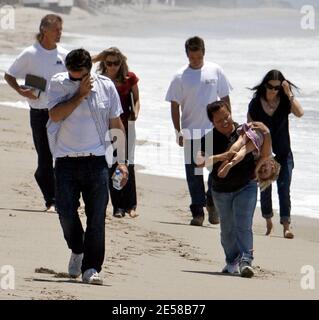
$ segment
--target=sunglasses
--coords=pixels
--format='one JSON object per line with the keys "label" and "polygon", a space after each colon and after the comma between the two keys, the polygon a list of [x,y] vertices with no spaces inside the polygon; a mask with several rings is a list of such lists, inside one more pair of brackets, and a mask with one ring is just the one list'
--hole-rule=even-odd
{"label": "sunglasses", "polygon": [[267,84],[266,82],[265,87],[270,90],[274,90],[279,91],[281,89],[281,85],[275,86],[272,85],[268,83]]}
{"label": "sunglasses", "polygon": [[112,65],[116,66],[120,66],[121,62],[122,61],[118,60],[116,61],[105,61],[106,66],[111,67]]}

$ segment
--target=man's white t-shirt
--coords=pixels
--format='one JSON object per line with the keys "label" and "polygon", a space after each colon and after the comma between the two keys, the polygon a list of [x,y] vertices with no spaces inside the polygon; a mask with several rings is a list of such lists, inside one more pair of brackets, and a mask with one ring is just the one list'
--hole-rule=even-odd
{"label": "man's white t-shirt", "polygon": [[41,93],[39,99],[35,100],[28,99],[29,106],[36,109],[43,109],[47,108],[47,91],[49,83],[53,75],[62,72],[66,71],[65,63],[65,59],[68,52],[67,50],[59,46],[55,49],[51,50],[48,50],[42,47],[38,41],[35,44],[25,49],[16,59],[7,72],[10,75],[17,79],[25,79],[26,75],[29,74],[35,75],[46,79],[47,82],[46,87],[46,91]]}
{"label": "man's white t-shirt", "polygon": [[[211,129],[212,125],[207,116],[206,108],[208,104],[216,101],[224,97],[229,95],[232,88],[221,67],[215,63],[205,62],[201,69],[193,69],[188,66],[190,65],[185,66],[178,71],[174,77],[169,87],[166,97],[166,101],[172,102],[173,101],[181,105],[182,113],[181,121],[182,129],[188,129],[193,133],[194,129],[197,129],[197,134],[192,134],[192,138],[200,138],[205,134],[205,130]],[[187,134],[183,137],[188,138]]]}
{"label": "man's white t-shirt", "polygon": [[[91,74],[94,80],[90,95],[85,99],[81,103],[69,116],[62,121],[57,136],[57,143],[53,155],[54,159],[78,153],[91,153],[97,156],[105,155],[106,150],[100,139],[98,132],[89,107],[88,100],[92,95],[96,95],[100,101],[96,107],[103,115],[105,122],[106,129],[109,130],[109,120],[119,117],[123,111],[118,93],[112,81],[108,78],[98,75]],[[74,81],[70,80],[68,72],[64,72],[56,75],[51,79],[48,97],[49,97],[48,108],[49,110],[55,107],[58,103],[69,100],[78,90],[80,85],[80,81]],[[96,81],[100,81],[100,86]]]}

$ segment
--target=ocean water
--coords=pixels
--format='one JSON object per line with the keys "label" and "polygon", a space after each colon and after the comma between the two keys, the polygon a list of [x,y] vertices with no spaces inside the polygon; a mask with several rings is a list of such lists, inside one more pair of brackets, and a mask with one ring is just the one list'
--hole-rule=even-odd
{"label": "ocean water", "polygon": [[[222,66],[234,89],[231,95],[233,118],[240,123],[246,121],[247,107],[253,93],[248,88],[258,84],[267,71],[274,68],[281,70],[287,78],[296,84],[301,89],[296,94],[305,111],[304,117],[300,119],[290,116],[290,131],[295,164],[291,189],[292,207],[292,214],[319,218],[319,168],[316,161],[319,157],[319,84],[318,80],[319,60],[319,37],[315,32],[309,36],[294,36],[293,32],[281,31],[279,36],[272,28],[271,36],[256,35],[252,32],[248,35],[240,32],[234,35],[226,32],[213,34],[210,23],[198,21],[198,30],[187,27],[179,32],[162,32],[153,37],[146,38],[142,35],[114,37],[109,35],[100,36],[65,33],[62,45],[68,49],[84,47],[93,54],[111,46],[117,46],[127,55],[130,69],[136,73],[140,79],[139,85],[141,98],[141,113],[136,125],[138,142],[135,160],[136,164],[142,165],[144,173],[184,178],[183,153],[181,148],[177,146],[170,116],[170,104],[164,101],[167,88],[176,70],[188,62],[184,52],[184,42],[187,37],[196,34],[202,35],[206,43],[206,60],[215,62]],[[14,57],[0,55],[0,72],[6,69]],[[274,187],[274,208],[278,210],[278,201]],[[11,106],[26,107],[22,103]],[[241,25],[246,25],[244,19]],[[7,104],[2,100],[0,104]]]}

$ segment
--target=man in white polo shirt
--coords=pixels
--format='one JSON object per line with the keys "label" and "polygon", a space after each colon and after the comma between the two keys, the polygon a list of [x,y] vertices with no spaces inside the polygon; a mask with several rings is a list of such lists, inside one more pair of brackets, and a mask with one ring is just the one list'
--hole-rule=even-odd
{"label": "man in white polo shirt", "polygon": [[[55,74],[66,70],[64,61],[67,54],[66,50],[56,44],[60,41],[62,30],[62,18],[53,14],[49,14],[42,18],[40,25],[36,43],[26,49],[18,56],[5,75],[5,79],[9,85],[28,101],[30,108],[30,121],[34,144],[38,157],[38,165],[35,174],[35,178],[42,192],[45,202],[46,211],[53,211],[55,202],[54,187],[54,177],[52,156],[49,149],[46,131],[46,126],[48,119],[47,94],[47,86],[52,76]],[[42,81],[46,87],[44,92],[31,88],[19,85],[16,79],[25,79],[27,75],[36,76],[42,78]]]}
{"label": "man in white polo shirt", "polygon": [[[48,124],[48,135],[50,146],[55,162],[56,186],[56,206],[66,242],[72,252],[69,264],[69,275],[75,278],[82,275],[83,282],[94,284],[103,284],[100,273],[104,259],[105,243],[105,214],[108,201],[108,170],[106,160],[107,145],[106,138],[110,133],[114,137],[114,128],[118,144],[117,155],[118,168],[124,176],[121,183],[123,187],[128,180],[128,170],[125,161],[125,130],[120,119],[122,108],[116,88],[111,80],[100,75],[90,74],[92,63],[90,55],[85,49],[78,49],[70,52],[66,58],[66,65],[68,72],[57,74],[51,80],[48,92],[48,104],[50,120]],[[81,193],[85,204],[85,211],[87,218],[85,233],[78,213],[79,201]]]}
{"label": "man in white polo shirt", "polygon": [[[174,77],[169,87],[165,100],[171,103],[171,116],[179,146],[184,147],[186,177],[191,198],[190,208],[193,218],[190,225],[202,226],[204,219],[204,214],[203,207],[206,206],[209,214],[209,222],[215,224],[219,223],[218,215],[214,207],[211,192],[209,189],[205,195],[205,188],[201,169],[197,168],[195,163],[196,155],[201,147],[201,138],[205,135],[205,131],[211,129],[212,125],[207,116],[206,109],[208,104],[220,99],[227,101],[230,107],[229,94],[232,88],[221,67],[216,64],[204,61],[205,49],[205,45],[203,39],[196,37],[192,37],[187,40],[185,44],[185,48],[189,63],[178,71]],[[210,174],[208,185],[211,185],[210,181],[211,176]],[[181,107],[182,115],[180,118],[180,108]]]}

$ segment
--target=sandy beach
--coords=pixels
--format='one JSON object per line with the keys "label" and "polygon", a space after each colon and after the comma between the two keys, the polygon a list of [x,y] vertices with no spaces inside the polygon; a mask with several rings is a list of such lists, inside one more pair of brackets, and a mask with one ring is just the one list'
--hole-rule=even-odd
{"label": "sandy beach", "polygon": [[[220,228],[208,223],[206,218],[203,227],[190,226],[189,197],[185,180],[148,175],[137,172],[138,200],[139,217],[135,219],[125,218],[120,220],[112,217],[110,203],[105,224],[106,232],[106,255],[102,272],[104,286],[91,286],[68,278],[67,267],[70,254],[63,237],[57,214],[48,214],[43,211],[41,195],[33,176],[36,163],[36,155],[32,141],[28,110],[0,106],[0,168],[1,172],[0,187],[0,267],[11,264],[15,271],[15,290],[0,289],[0,299],[108,299],[197,299],[201,300],[222,299],[319,299],[319,232],[319,219],[293,217],[292,229],[296,236],[293,240],[283,239],[278,214],[274,219],[275,230],[270,237],[264,236],[265,223],[257,209],[254,221],[254,264],[256,276],[250,279],[220,274],[224,264],[224,255],[220,242]],[[1,53],[14,54],[31,43],[40,19],[47,11],[18,8],[17,12],[16,31],[0,33]],[[65,32],[79,32],[73,29],[87,21],[87,33],[95,27],[91,16],[76,7],[71,17],[65,17]],[[306,265],[314,266],[315,275],[315,290],[303,290],[301,286],[301,268]],[[0,85],[0,96],[2,101],[16,101],[20,99],[16,93],[5,85]],[[119,24],[124,18],[120,15],[113,20]],[[81,208],[82,223],[86,222]],[[130,31],[137,32],[141,25]],[[116,33],[116,23],[112,30]]]}
{"label": "sandy beach", "polygon": [[[188,197],[185,181],[141,174],[137,174],[139,212],[141,216],[136,219],[125,218],[121,220],[112,218],[109,205],[105,226],[106,230],[106,256],[103,268],[104,287],[86,285],[68,278],[66,272],[70,253],[65,244],[57,215],[42,212],[41,195],[34,180],[33,175],[36,159],[30,132],[28,110],[0,107],[1,192],[0,197],[0,236],[1,240],[0,265],[12,265],[15,270],[15,290],[0,290],[0,299],[315,299],[319,298],[318,290],[302,290],[300,284],[302,276],[300,272],[302,266],[307,264],[319,269],[318,234],[319,221],[294,216],[292,226],[297,238],[293,240],[282,239],[282,230],[276,217],[275,232],[269,237],[264,236],[264,222],[257,211],[254,222],[255,264],[256,275],[252,280],[222,275],[220,271],[224,265],[224,257],[219,238],[219,226],[212,226],[205,220],[204,227],[189,226]],[[2,86],[1,96],[4,90]],[[85,219],[82,213],[83,223]]]}

